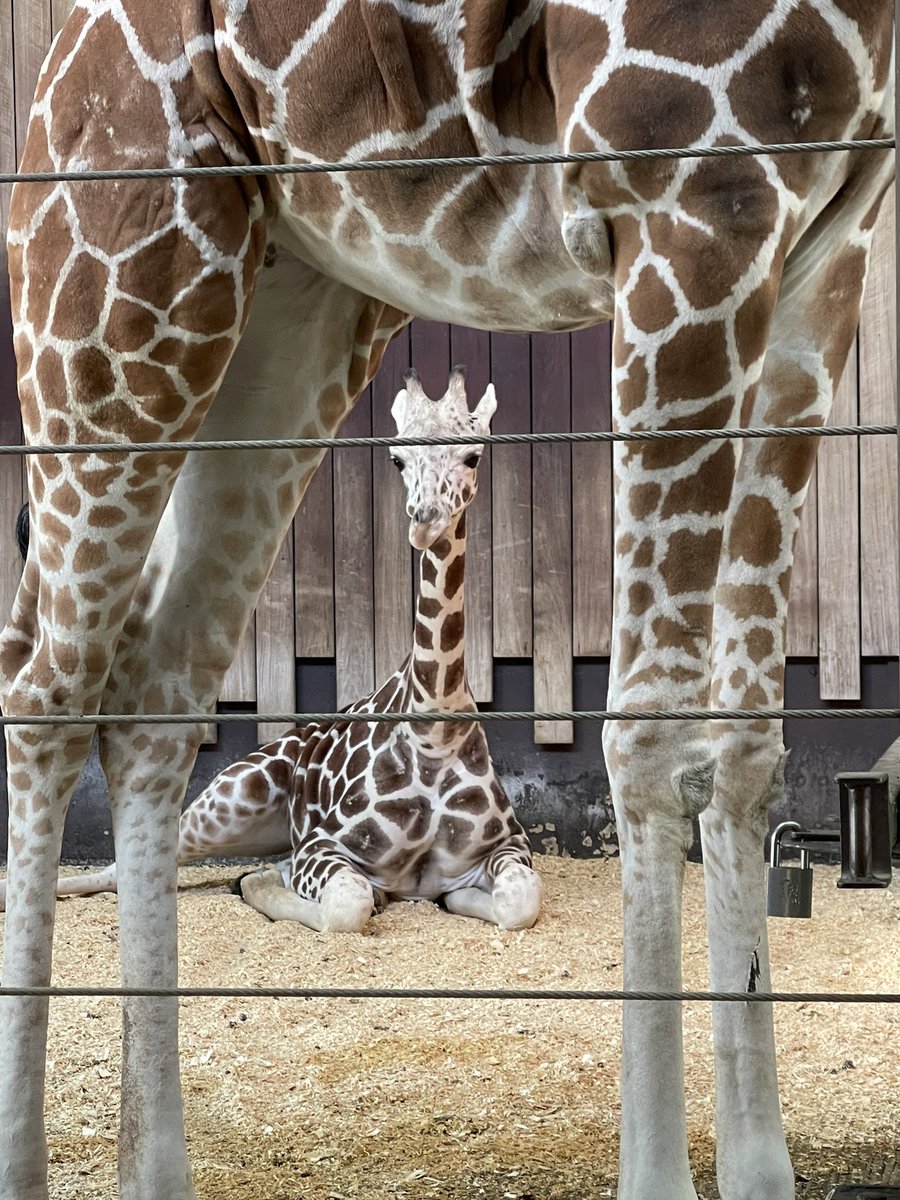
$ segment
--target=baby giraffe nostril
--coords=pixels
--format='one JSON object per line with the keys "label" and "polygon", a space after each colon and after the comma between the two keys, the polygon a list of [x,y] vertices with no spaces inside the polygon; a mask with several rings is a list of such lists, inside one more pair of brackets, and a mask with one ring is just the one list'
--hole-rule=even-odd
{"label": "baby giraffe nostril", "polygon": [[431,506],[417,511],[415,519],[418,523],[430,525],[436,522],[439,518],[440,514],[436,506]]}

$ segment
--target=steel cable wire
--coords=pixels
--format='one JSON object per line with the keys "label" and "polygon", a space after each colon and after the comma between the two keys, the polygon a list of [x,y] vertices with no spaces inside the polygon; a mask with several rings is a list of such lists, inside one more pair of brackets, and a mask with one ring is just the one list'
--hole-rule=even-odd
{"label": "steel cable wire", "polygon": [[894,138],[760,144],[685,147],[567,153],[527,153],[419,158],[402,158],[258,164],[254,163],[201,166],[172,166],[152,168],[91,169],[0,173],[0,183],[90,182],[152,179],[263,176],[284,176],[401,170],[417,170],[549,165],[713,158],[855,151],[887,151],[895,148]]}
{"label": "steel cable wire", "polygon": [[900,719],[900,708],[855,708],[803,709],[764,708],[742,709],[686,709],[582,710],[435,711],[311,712],[261,713],[253,712],[121,714],[32,714],[0,716],[0,726],[17,725],[58,726],[62,725],[195,724],[255,722],[299,725],[353,723],[465,723],[559,721],[700,721],[721,720],[742,721],[798,719],[803,720]]}
{"label": "steel cable wire", "polygon": [[461,445],[576,444],[595,443],[735,440],[897,435],[897,425],[881,424],[829,426],[765,426],[740,428],[609,431],[528,432],[479,435],[447,435],[428,437],[368,436],[304,438],[207,440],[187,442],[113,442],[16,445],[0,445],[0,455],[51,455],[118,453],[171,453],[257,449],[334,449]]}
{"label": "steel cable wire", "polygon": [[749,992],[694,990],[671,991],[512,989],[376,987],[368,988],[314,987],[168,987],[42,986],[0,987],[0,996],[67,998],[75,997],[108,998],[136,997],[167,998],[380,999],[434,999],[572,1001],[772,1003],[818,1003],[889,1004],[900,1003],[900,993],[806,992]]}

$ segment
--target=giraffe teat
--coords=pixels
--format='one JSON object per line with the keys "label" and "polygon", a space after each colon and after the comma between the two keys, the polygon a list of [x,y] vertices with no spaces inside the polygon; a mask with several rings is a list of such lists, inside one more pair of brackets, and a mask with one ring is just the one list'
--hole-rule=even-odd
{"label": "giraffe teat", "polygon": [[[472,445],[438,445],[395,447],[391,449],[391,459],[402,473],[407,492],[406,510],[410,520],[409,540],[416,549],[423,550],[434,544],[473,499],[477,490],[476,470],[484,448],[476,443]],[[446,392],[438,401],[427,396],[415,370],[406,375],[406,387],[399,392],[391,408],[398,434],[403,437],[457,437],[467,435],[484,436],[490,432],[490,422],[497,405],[493,385],[489,384],[475,409],[470,411],[467,399],[464,368],[458,365],[452,371]]]}

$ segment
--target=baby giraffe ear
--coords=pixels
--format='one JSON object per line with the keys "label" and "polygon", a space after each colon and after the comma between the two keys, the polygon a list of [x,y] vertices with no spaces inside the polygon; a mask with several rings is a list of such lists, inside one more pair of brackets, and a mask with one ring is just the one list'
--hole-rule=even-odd
{"label": "baby giraffe ear", "polygon": [[491,420],[497,408],[497,401],[493,384],[488,384],[486,391],[476,407],[473,413],[478,431],[484,433],[489,433]]}
{"label": "baby giraffe ear", "polygon": [[406,425],[410,404],[410,397],[409,393],[406,389],[402,389],[397,395],[393,403],[391,413],[397,427],[398,434],[403,432]]}

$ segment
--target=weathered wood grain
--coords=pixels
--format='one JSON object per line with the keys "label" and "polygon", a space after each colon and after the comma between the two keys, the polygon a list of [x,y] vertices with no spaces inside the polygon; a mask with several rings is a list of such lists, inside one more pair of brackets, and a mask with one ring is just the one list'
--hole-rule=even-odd
{"label": "weathered wood grain", "polygon": [[[0,460],[0,629],[5,623],[10,613],[22,570],[21,558],[14,537],[15,520],[22,502],[22,482],[21,465],[18,457],[2,456]],[[21,425],[15,418],[3,417],[0,421],[0,438],[3,444],[16,444],[21,442]]]}
{"label": "weathered wood grain", "polygon": [[[333,451],[334,495],[334,542],[335,650],[337,682],[337,705],[341,707],[369,694],[374,689],[374,628],[372,496],[372,451],[367,448],[349,448]],[[340,430],[346,436],[367,436],[371,434],[371,391],[367,388]]]}
{"label": "weathered wood grain", "polygon": [[[533,645],[534,702],[536,709],[569,709],[573,707],[572,551],[571,446],[564,444],[535,444],[532,448],[533,569],[534,640]],[[532,336],[532,427],[535,432],[565,431],[570,422],[563,398],[571,394],[571,356],[569,335],[542,334]],[[543,744],[564,744],[573,741],[573,722],[535,722],[535,742]]]}
{"label": "weathered wood grain", "polygon": [[[819,586],[819,641],[820,697],[831,700],[859,699],[861,683],[859,584],[858,438],[824,438],[819,454],[818,520]],[[830,424],[854,424],[857,420],[857,352],[854,346],[848,359],[836,398]]]}
{"label": "weathered wood grain", "polygon": [[[607,656],[610,652],[612,589],[612,543],[613,508],[611,448],[609,444],[572,446],[573,648],[574,656]],[[606,325],[573,334],[571,340],[571,428],[580,431],[610,430],[611,425],[611,325]]]}
{"label": "weathered wood grain", "polygon": [[51,0],[51,23],[52,35],[55,37],[65,22],[73,7],[74,0]]}
{"label": "weathered wood grain", "polygon": [[[7,172],[15,171],[17,164],[14,60],[13,41],[13,15],[12,0],[0,0],[0,171]],[[0,191],[0,271],[5,281],[7,273],[5,242],[7,229],[10,192],[9,186],[1,186]]]}
{"label": "weathered wood grain", "polygon": [[[467,546],[465,592],[465,638],[467,678],[476,702],[489,702],[493,695],[492,521],[492,493],[491,448],[486,446],[477,471],[478,493],[467,513]],[[474,408],[483,395],[490,381],[490,335],[484,332],[453,326],[451,330],[451,365],[462,364],[467,368],[467,390],[470,407]],[[498,403],[502,405],[504,398],[498,394]]]}
{"label": "weathered wood grain", "polygon": [[[409,522],[405,512],[406,490],[400,473],[392,463],[388,449],[376,448],[373,453],[372,475],[373,493],[372,501],[374,548],[374,648],[375,678],[379,683],[395,671],[411,650],[413,621],[413,554],[408,535]],[[390,411],[396,395],[404,387],[404,377],[410,366],[410,331],[404,330],[388,347],[378,373],[371,384],[373,433],[377,436],[394,436],[397,431]]]}
{"label": "weathered wood grain", "polygon": [[813,472],[799,529],[796,537],[786,635],[786,652],[789,657],[817,657],[819,641],[818,614],[818,581],[817,466]]}
{"label": "weathered wood grain", "polygon": [[228,703],[250,703],[256,701],[256,633],[254,616],[251,620],[232,663],[224,678],[220,696],[220,701]]}
{"label": "weathered wood grain", "polygon": [[309,484],[294,520],[295,542],[295,649],[298,658],[331,658],[335,652],[333,459],[328,451]]}
{"label": "weathered wood grain", "polygon": [[[493,653],[496,658],[529,658],[532,652],[532,524],[531,451],[528,445],[505,445],[493,447],[492,455],[493,603]],[[497,390],[498,408],[491,427],[494,433],[527,432],[531,429],[530,346],[527,334],[491,334],[491,376]]]}
{"label": "weathered wood grain", "polygon": [[[863,656],[896,656],[900,647],[898,636],[898,583],[897,442],[896,437],[875,436],[860,438],[860,566]],[[860,423],[880,423],[896,421],[896,280],[894,188],[886,198],[876,227],[860,327]]]}
{"label": "weathered wood grain", "polygon": [[[296,687],[296,670],[294,650],[294,559],[293,531],[291,527],[282,545],[260,597],[256,613],[256,655],[257,671],[256,686],[258,710],[264,712],[291,712],[295,709]],[[259,722],[257,735],[262,744],[288,731],[293,726],[283,723]]]}
{"label": "weathered wood grain", "polygon": [[440,322],[416,320],[410,326],[410,346],[411,364],[418,373],[425,392],[433,399],[440,399],[446,392],[450,366],[450,326]]}
{"label": "weathered wood grain", "polygon": [[17,162],[21,157],[24,147],[32,101],[40,70],[51,42],[51,9],[49,0],[40,0],[40,2],[14,3],[12,7],[12,25],[15,85],[15,121]]}

